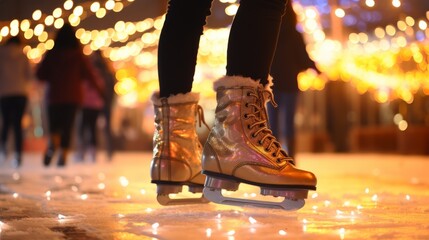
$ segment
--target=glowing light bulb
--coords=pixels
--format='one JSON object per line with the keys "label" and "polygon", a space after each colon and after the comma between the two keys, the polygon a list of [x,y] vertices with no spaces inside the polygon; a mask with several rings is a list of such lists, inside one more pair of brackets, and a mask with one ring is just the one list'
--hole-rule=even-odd
{"label": "glowing light bulb", "polygon": [[74,4],[72,0],[69,0],[65,1],[63,6],[65,10],[70,10],[73,6]]}
{"label": "glowing light bulb", "polygon": [[41,10],[38,9],[34,11],[32,15],[33,20],[37,21],[40,20],[40,19],[42,15],[42,14]]}
{"label": "glowing light bulb", "polygon": [[392,0],[392,5],[397,8],[399,8],[401,5],[401,1],[399,0]]}
{"label": "glowing light bulb", "polygon": [[98,2],[93,2],[90,7],[91,12],[95,12],[94,13],[98,11],[100,8],[100,3]]}
{"label": "glowing light bulb", "polygon": [[97,10],[96,15],[97,18],[103,18],[106,14],[107,13],[105,8],[101,8]]}
{"label": "glowing light bulb", "polygon": [[335,9],[335,15],[339,18],[344,18],[345,16],[345,12],[342,8],[339,8]]}
{"label": "glowing light bulb", "polygon": [[5,37],[6,36],[9,34],[9,27],[8,26],[4,26],[0,31],[1,36]]}
{"label": "glowing light bulb", "polygon": [[83,7],[81,6],[76,6],[73,11],[73,14],[76,16],[81,16],[83,13]]}
{"label": "glowing light bulb", "polygon": [[59,19],[56,19],[54,23],[54,27],[57,29],[60,29],[64,24],[64,20],[61,18],[57,18]]}
{"label": "glowing light bulb", "polygon": [[115,5],[115,1],[113,0],[108,0],[107,2],[106,0],[105,7],[107,10],[111,10],[113,9]]}
{"label": "glowing light bulb", "polygon": [[56,8],[55,10],[54,8],[53,14],[52,12],[53,17],[57,18],[61,17],[62,13],[62,9],[60,8]]}
{"label": "glowing light bulb", "polygon": [[51,26],[54,22],[54,17],[51,15],[50,15],[46,17],[44,21],[45,25],[47,26]]}

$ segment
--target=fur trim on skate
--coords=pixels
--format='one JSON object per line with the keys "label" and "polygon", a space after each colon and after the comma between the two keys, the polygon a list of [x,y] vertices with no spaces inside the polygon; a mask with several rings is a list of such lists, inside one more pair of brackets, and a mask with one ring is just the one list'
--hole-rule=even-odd
{"label": "fur trim on skate", "polygon": [[[220,87],[227,87],[225,88],[244,86],[248,86],[257,88],[257,87],[261,86],[260,81],[261,80],[255,80],[251,78],[247,77],[237,76],[225,76],[221,78],[214,82],[213,86],[215,91]],[[268,79],[268,84],[265,85],[264,88],[272,93],[273,79],[269,74]]]}
{"label": "fur trim on skate", "polygon": [[[200,93],[190,92],[185,94],[180,93],[176,95],[170,95],[167,99],[169,104],[189,103],[192,102],[198,102],[200,98]],[[161,105],[161,98],[159,98],[159,92],[154,92],[151,97],[151,100],[154,105]]]}

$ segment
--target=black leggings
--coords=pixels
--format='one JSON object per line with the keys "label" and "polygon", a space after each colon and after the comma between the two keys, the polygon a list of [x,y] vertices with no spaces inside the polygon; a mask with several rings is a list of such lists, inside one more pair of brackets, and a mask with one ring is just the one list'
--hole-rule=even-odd
{"label": "black leggings", "polygon": [[6,144],[8,136],[9,130],[13,128],[15,143],[15,149],[16,153],[20,155],[22,153],[23,141],[22,123],[22,119],[27,102],[27,96],[22,96],[16,95],[18,96],[12,96],[4,97],[0,98],[0,107],[3,125],[1,133],[1,142],[6,148]]}
{"label": "black leggings", "polygon": [[[166,17],[159,41],[158,58],[158,65],[160,92],[160,97],[167,97],[174,94],[191,92],[199,43],[207,17],[210,13],[210,9],[212,0],[170,0]],[[256,80],[260,80],[262,84],[266,84],[277,41],[281,19],[284,13],[286,0],[241,0],[239,8],[232,25],[228,42],[226,75],[231,76],[238,76],[249,77]]]}

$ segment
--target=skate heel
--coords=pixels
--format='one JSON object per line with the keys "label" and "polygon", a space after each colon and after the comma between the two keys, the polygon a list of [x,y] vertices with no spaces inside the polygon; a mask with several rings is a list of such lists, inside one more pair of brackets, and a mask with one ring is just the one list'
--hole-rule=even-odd
{"label": "skate heel", "polygon": [[234,191],[238,190],[239,186],[240,183],[236,181],[225,179],[217,178],[209,176],[207,176],[206,179],[204,187],[207,188],[214,190],[224,189],[230,191]]}
{"label": "skate heel", "polygon": [[[177,184],[169,184],[161,183],[163,184],[158,183],[157,186],[157,199],[158,203],[164,206],[178,205],[195,204],[199,204],[206,203],[210,202],[201,194],[201,197],[193,198],[181,198],[171,197],[170,194],[176,194],[181,193],[183,189],[183,185]],[[195,185],[189,185],[189,192],[194,193],[201,193],[203,190],[203,186]]]}
{"label": "skate heel", "polygon": [[160,195],[164,195],[180,193],[182,190],[182,185],[173,185],[161,184],[157,184],[157,194]]}
{"label": "skate heel", "polygon": [[203,188],[205,187],[201,186],[190,185],[188,186],[189,188],[189,192],[194,193],[201,193],[203,192]]}

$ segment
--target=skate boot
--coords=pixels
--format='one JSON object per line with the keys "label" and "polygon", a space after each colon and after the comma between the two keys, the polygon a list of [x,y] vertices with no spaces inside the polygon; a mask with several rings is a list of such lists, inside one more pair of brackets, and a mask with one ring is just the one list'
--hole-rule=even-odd
{"label": "skate boot", "polygon": [[66,166],[67,160],[68,155],[69,151],[68,149],[60,149],[58,158],[57,165],[58,168],[62,168]]}
{"label": "skate boot", "polygon": [[166,98],[160,98],[156,92],[152,97],[152,101],[154,105],[155,117],[155,131],[153,139],[153,158],[151,164],[151,182],[157,185],[157,200],[162,205],[173,205],[184,204],[205,203],[209,202],[202,196],[199,198],[170,198],[169,194],[176,194],[182,192],[183,186],[188,186],[190,193],[202,193],[205,179],[205,176],[201,174],[201,162],[202,146],[198,138],[196,131],[196,116],[198,115],[201,122],[205,124],[202,109],[198,104],[199,94],[195,93],[180,94]]}
{"label": "skate boot", "polygon": [[15,156],[14,156],[12,164],[13,168],[16,168],[17,169],[21,167],[22,163],[22,155],[18,153],[15,153]]}
{"label": "skate boot", "polygon": [[55,153],[55,150],[53,148],[49,147],[46,151],[44,155],[43,161],[43,165],[46,167],[48,167],[51,163],[53,157]]}
{"label": "skate boot", "polygon": [[[246,205],[269,208],[278,208],[288,210],[297,210],[304,206],[308,191],[316,189],[316,177],[310,172],[298,169],[293,165],[293,159],[288,156],[270,130],[267,121],[266,103],[270,100],[276,107],[270,87],[271,83],[265,88],[259,83],[249,78],[231,76],[227,76],[214,83],[214,87],[217,93],[217,105],[214,125],[204,146],[202,160],[203,173],[206,177],[205,187],[203,192],[205,197],[209,200],[216,203],[241,206]],[[240,183],[244,183],[260,187],[261,195],[265,195],[284,198],[283,202],[276,202],[223,197],[221,190],[237,191]]]}

